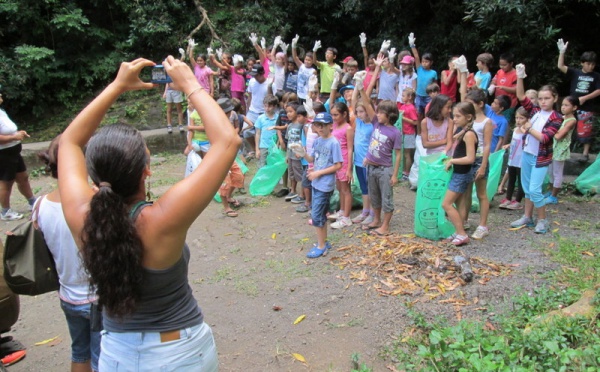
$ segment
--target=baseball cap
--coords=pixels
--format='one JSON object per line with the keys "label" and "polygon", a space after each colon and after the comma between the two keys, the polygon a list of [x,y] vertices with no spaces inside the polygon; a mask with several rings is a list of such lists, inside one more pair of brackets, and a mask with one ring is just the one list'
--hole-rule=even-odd
{"label": "baseball cap", "polygon": [[414,62],[414,58],[411,56],[407,55],[405,56],[404,56],[400,62],[400,64],[405,64],[412,65]]}
{"label": "baseball cap", "polygon": [[353,60],[355,59],[351,56],[346,56],[348,57],[344,58],[343,63],[347,63],[352,60]]}
{"label": "baseball cap", "polygon": [[256,63],[253,67],[253,68],[249,73],[249,75],[253,76],[260,75],[264,75],[265,71],[263,66],[258,64],[258,66]]}
{"label": "baseball cap", "polygon": [[315,117],[313,121],[313,123],[320,123],[329,124],[333,123],[333,121],[332,117],[329,113],[323,112],[322,113],[318,113]]}
{"label": "baseball cap", "polygon": [[343,92],[349,89],[354,90],[355,88],[355,86],[353,85],[346,85],[344,86],[339,89],[339,93],[341,94],[345,93]]}

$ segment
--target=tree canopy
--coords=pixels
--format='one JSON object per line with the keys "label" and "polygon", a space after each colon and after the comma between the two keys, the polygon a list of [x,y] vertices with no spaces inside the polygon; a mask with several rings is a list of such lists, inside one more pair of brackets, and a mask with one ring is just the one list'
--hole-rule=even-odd
{"label": "tree canopy", "polygon": [[578,65],[578,57],[585,49],[600,52],[595,35],[600,33],[600,0],[465,0],[457,2],[439,1],[382,0],[378,2],[363,0],[333,0],[284,2],[271,0],[242,1],[238,0],[202,2],[198,0],[3,0],[0,4],[0,84],[12,116],[25,122],[34,123],[35,119],[59,112],[80,98],[89,96],[113,77],[121,61],[140,56],[159,62],[168,54],[176,54],[179,47],[187,47],[187,37],[194,37],[202,50],[208,46],[218,47],[247,56],[254,52],[247,37],[251,31],[270,40],[281,34],[288,43],[295,34],[301,35],[300,46],[310,49],[314,40],[320,39],[324,47],[336,46],[340,60],[349,54],[362,61],[358,36],[362,31],[368,35],[368,49],[376,53],[383,38],[392,40],[392,46],[401,49],[408,48],[406,37],[410,31],[416,33],[418,50],[432,52],[435,57],[434,67],[438,70],[445,68],[448,55],[465,53],[473,70],[476,54],[490,51],[495,57],[496,67],[499,54],[509,51],[515,54],[517,62],[526,63],[529,77],[526,85],[536,87],[547,82],[560,84],[562,78],[555,67],[557,58],[556,39],[562,38],[569,42],[567,63]]}

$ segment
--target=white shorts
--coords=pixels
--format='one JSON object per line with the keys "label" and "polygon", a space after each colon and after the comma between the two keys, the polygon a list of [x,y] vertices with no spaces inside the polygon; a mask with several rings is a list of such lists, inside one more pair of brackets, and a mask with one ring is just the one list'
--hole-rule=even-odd
{"label": "white shorts", "polygon": [[179,103],[183,102],[183,99],[182,92],[175,90],[167,90],[165,99],[167,104],[168,103]]}

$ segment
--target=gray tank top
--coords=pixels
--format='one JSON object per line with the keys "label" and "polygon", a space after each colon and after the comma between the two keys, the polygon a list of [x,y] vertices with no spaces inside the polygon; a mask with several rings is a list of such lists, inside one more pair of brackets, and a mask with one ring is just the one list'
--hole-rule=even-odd
{"label": "gray tank top", "polygon": [[[188,283],[188,267],[190,256],[189,247],[185,243],[181,259],[171,267],[163,270],[156,270],[144,268],[144,280],[141,292],[141,296],[133,313],[126,316],[122,319],[109,316],[104,310],[103,314],[103,321],[104,329],[111,332],[160,332],[180,329],[197,325],[203,323],[203,314],[192,294],[192,290]],[[142,208],[150,204],[144,204],[135,209],[134,219]]]}

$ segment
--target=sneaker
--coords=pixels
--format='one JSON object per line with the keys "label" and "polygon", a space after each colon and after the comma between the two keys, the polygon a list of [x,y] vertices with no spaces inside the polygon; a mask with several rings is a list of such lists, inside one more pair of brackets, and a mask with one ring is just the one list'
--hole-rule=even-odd
{"label": "sneaker", "polygon": [[370,213],[361,223],[362,226],[373,224],[372,223],[374,219],[374,218]]}
{"label": "sneaker", "polygon": [[309,211],[309,207],[304,204],[302,204],[296,208],[296,212],[301,213],[305,213]]}
{"label": "sneaker", "polygon": [[454,233],[445,239],[444,240],[445,242],[450,243],[459,235],[455,233]]}
{"label": "sneaker", "polygon": [[168,133],[171,134],[172,132],[172,126],[170,125],[168,125],[167,128]]}
{"label": "sneaker", "polygon": [[417,185],[412,185],[408,188],[412,191],[416,191],[417,189]]}
{"label": "sneaker", "polygon": [[461,246],[469,243],[470,242],[470,238],[468,236],[456,235],[452,241],[451,244],[453,244],[455,246]]}
{"label": "sneaker", "polygon": [[513,222],[509,225],[513,228],[528,227],[533,227],[534,223],[533,219],[524,215],[519,219]]}
{"label": "sneaker", "polygon": [[293,204],[303,204],[305,202],[305,198],[298,196],[297,196],[289,201]]}
{"label": "sneaker", "polygon": [[181,125],[179,125],[179,132],[182,133],[184,132],[184,127]]}
{"label": "sneaker", "polygon": [[404,182],[409,180],[409,176],[406,174],[402,174],[400,181]]}
{"label": "sneaker", "polygon": [[290,201],[295,198],[298,197],[298,194],[294,192],[290,191],[289,191],[287,195],[285,197],[285,201]]}
{"label": "sneaker", "polygon": [[511,202],[511,200],[505,198],[505,199],[502,200],[499,205],[499,208],[504,209],[508,209],[506,208]]}
{"label": "sneaker", "polygon": [[471,238],[478,240],[480,240],[489,235],[489,229],[486,227],[482,226],[478,226],[474,233],[471,236]]}
{"label": "sneaker", "polygon": [[342,216],[335,222],[331,224],[331,228],[335,229],[339,229],[351,226],[353,224],[349,217],[344,217]]}
{"label": "sneaker", "polygon": [[549,225],[548,221],[545,219],[540,219],[537,223],[535,227],[534,232],[538,234],[544,234],[548,232],[550,226]]}
{"label": "sneaker", "polygon": [[523,209],[523,205],[515,200],[516,201],[513,201],[508,205],[504,208],[506,209],[513,210],[521,210]]}
{"label": "sneaker", "polygon": [[368,213],[367,215],[361,213],[361,214],[358,215],[354,217],[351,221],[354,223],[361,223],[368,217]]}
{"label": "sneaker", "polygon": [[470,230],[472,226],[470,225],[469,221],[465,221],[464,223],[463,221],[463,226],[464,230]]}
{"label": "sneaker", "polygon": [[327,219],[332,220],[338,220],[341,216],[342,218],[342,213],[339,212],[341,211],[337,211],[333,213],[328,215],[327,218]]}
{"label": "sneaker", "polygon": [[550,195],[546,197],[544,201],[545,201],[545,204],[558,204],[558,198],[556,196]]}
{"label": "sneaker", "polygon": [[1,220],[9,221],[22,219],[23,218],[23,214],[18,213],[12,210],[13,209],[9,209],[5,212],[7,213],[1,213],[0,216]]}

